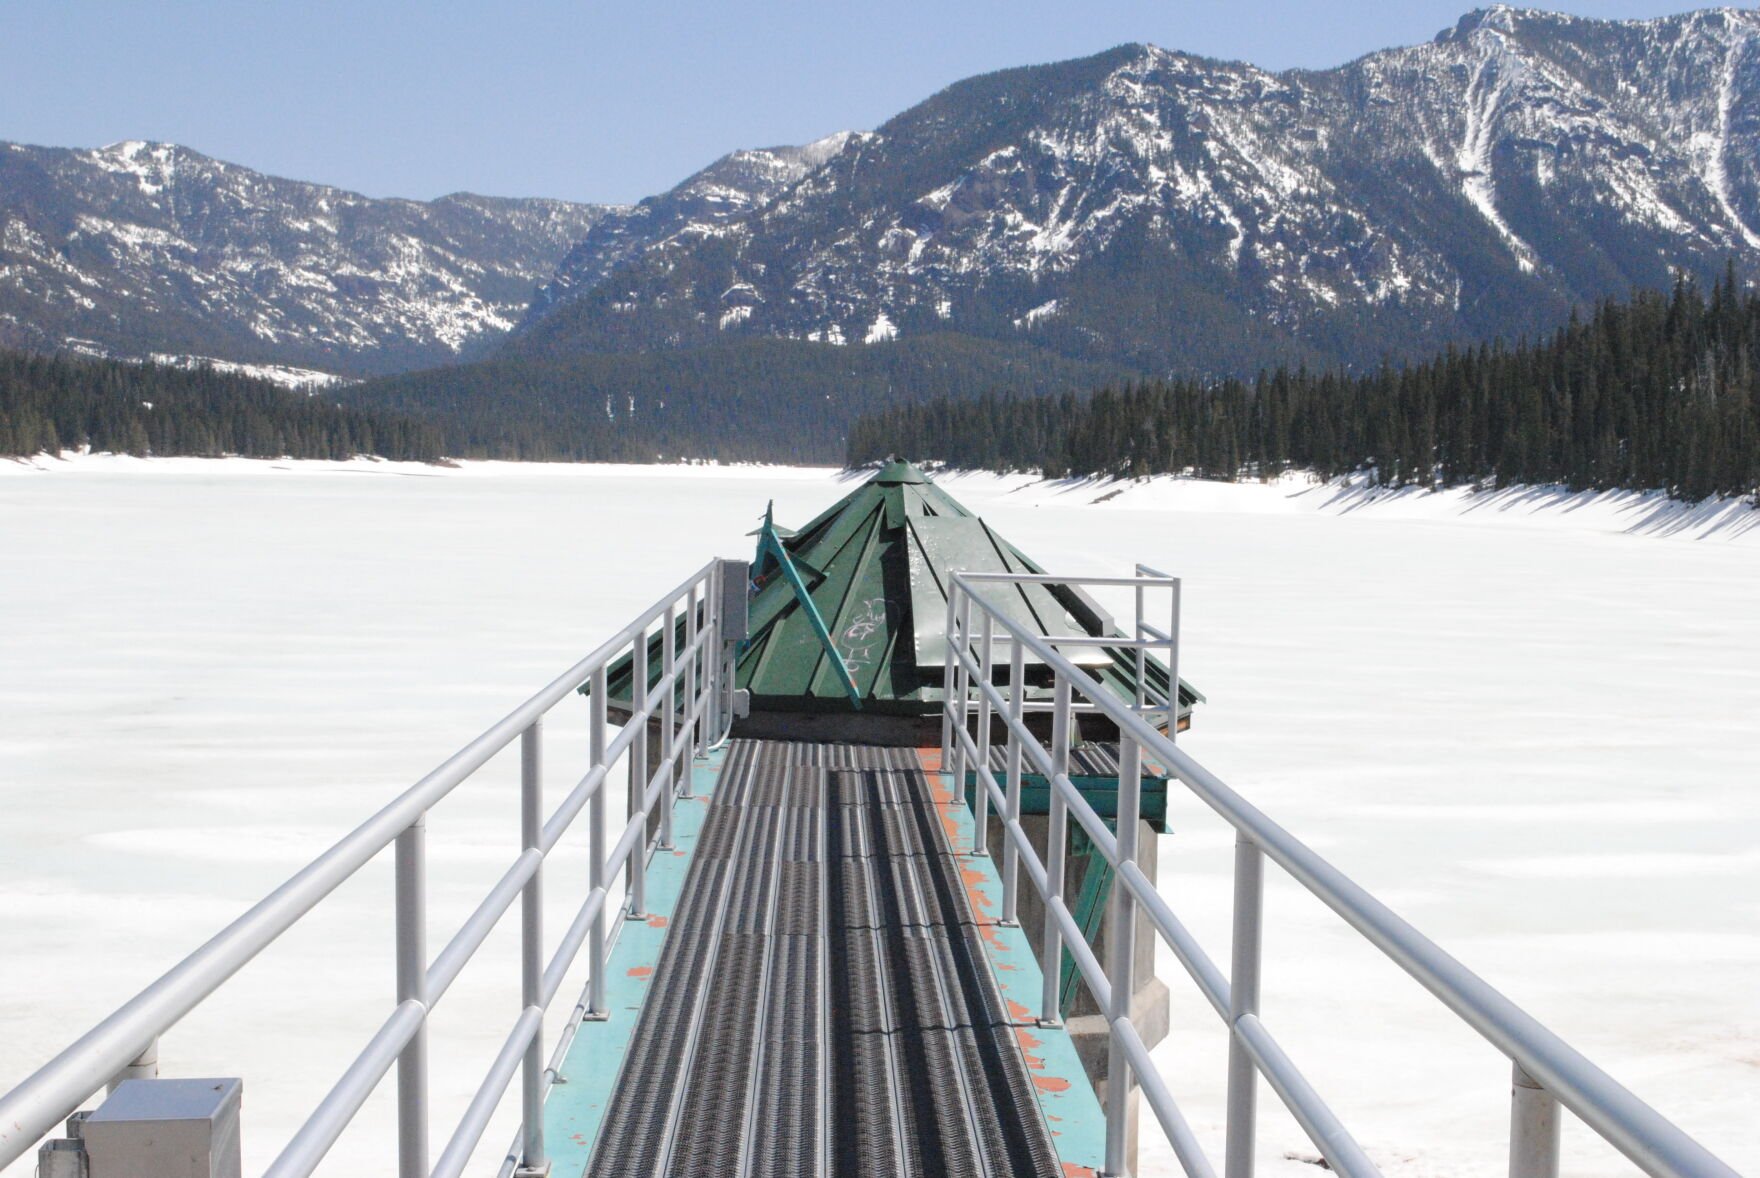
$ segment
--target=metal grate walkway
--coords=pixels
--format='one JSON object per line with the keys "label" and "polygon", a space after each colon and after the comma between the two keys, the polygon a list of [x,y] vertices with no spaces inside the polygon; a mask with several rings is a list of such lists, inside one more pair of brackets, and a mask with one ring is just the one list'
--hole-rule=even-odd
{"label": "metal grate walkway", "polygon": [[1010,1019],[994,982],[929,787],[913,750],[741,741],[731,747],[587,1173],[700,1177],[1054,1175],[1062,1172]]}

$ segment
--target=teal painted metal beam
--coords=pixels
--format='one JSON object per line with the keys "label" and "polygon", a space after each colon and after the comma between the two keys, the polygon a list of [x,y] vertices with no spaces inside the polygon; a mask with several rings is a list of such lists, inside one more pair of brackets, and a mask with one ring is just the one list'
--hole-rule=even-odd
{"label": "teal painted metal beam", "polygon": [[[1041,968],[1021,926],[1001,924],[1002,884],[993,858],[986,856],[962,856],[961,863],[966,894],[988,961],[1034,1083],[1035,1094],[1066,1176],[1100,1176],[1105,1162],[1105,1115],[1066,1027],[1041,1027],[1036,1015],[1043,988]],[[918,749],[918,758],[931,782],[939,815],[953,847],[972,847],[976,819],[950,774],[942,771],[939,749]]]}
{"label": "teal painted metal beam", "polygon": [[725,750],[716,750],[692,764],[692,796],[674,802],[673,850],[655,850],[648,864],[645,918],[621,922],[607,958],[604,1017],[581,1021],[544,1105],[545,1135],[552,1161],[554,1178],[585,1178],[600,1128],[626,1061],[628,1048],[661,955],[705,821],[710,802],[719,787]]}
{"label": "teal painted metal beam", "polygon": [[838,674],[840,681],[853,705],[859,711],[862,706],[860,690],[837,649],[829,631],[794,563],[777,533],[773,520],[773,501],[767,505],[764,521],[759,533],[758,553],[760,560],[767,555],[775,559],[806,615],[813,630]]}

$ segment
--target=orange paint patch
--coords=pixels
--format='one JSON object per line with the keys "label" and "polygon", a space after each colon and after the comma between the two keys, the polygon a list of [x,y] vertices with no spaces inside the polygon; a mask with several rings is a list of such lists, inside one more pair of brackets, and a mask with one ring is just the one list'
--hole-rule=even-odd
{"label": "orange paint patch", "polygon": [[1023,1059],[1030,1070],[1041,1070],[1046,1066],[1043,1056],[1031,1054],[1031,1049],[1041,1047],[1043,1042],[1023,1029],[1016,1029],[1017,1044],[1021,1047]]}
{"label": "orange paint patch", "polygon": [[647,925],[652,928],[665,928],[669,925],[669,920],[666,916],[660,915],[650,915],[646,921]]}
{"label": "orange paint patch", "polygon": [[1062,1168],[1065,1178],[1093,1178],[1098,1173],[1094,1169],[1069,1162],[1064,1162]]}
{"label": "orange paint patch", "polygon": [[634,977],[647,977],[652,975],[654,971],[653,967],[647,966],[637,966],[630,968],[627,972],[627,976]]}
{"label": "orange paint patch", "polygon": [[1012,999],[1006,999],[1007,1008],[1011,1019],[1032,1020],[1034,1016],[1031,1009]]}
{"label": "orange paint patch", "polygon": [[942,751],[938,748],[920,748],[916,751],[920,764],[924,770],[933,773],[939,772],[942,765]]}
{"label": "orange paint patch", "polygon": [[1033,1076],[1033,1082],[1042,1091],[1058,1093],[1066,1091],[1070,1088],[1070,1082],[1060,1077],[1048,1076]]}

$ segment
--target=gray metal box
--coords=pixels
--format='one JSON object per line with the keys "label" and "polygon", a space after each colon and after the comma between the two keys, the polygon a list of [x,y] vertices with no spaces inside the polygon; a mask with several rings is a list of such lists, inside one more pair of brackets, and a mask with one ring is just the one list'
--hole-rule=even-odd
{"label": "gray metal box", "polygon": [[725,641],[740,641],[750,637],[749,610],[750,562],[723,558],[720,562],[722,575],[721,586],[720,615],[722,622],[721,638]]}
{"label": "gray metal box", "polygon": [[81,1126],[92,1178],[239,1178],[241,1170],[239,1116],[243,1081],[235,1078],[127,1080]]}

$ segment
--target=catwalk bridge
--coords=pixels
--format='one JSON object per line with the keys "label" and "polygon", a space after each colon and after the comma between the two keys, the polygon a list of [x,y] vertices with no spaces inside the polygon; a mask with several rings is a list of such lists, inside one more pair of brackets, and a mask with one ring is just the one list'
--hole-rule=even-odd
{"label": "catwalk bridge", "polygon": [[[1178,581],[1147,569],[1115,579],[1047,575],[997,539],[955,573],[941,559],[978,532],[937,501],[928,480],[903,467],[796,534],[762,528],[757,562],[711,561],[0,1099],[0,1167],[35,1151],[43,1178],[151,1178],[239,1173],[239,1080],[159,1079],[163,1035],[378,855],[394,856],[396,982],[380,1026],[264,1172],[270,1178],[363,1173],[359,1159],[331,1149],[371,1094],[395,1071],[399,1178],[499,1175],[988,1176],[1131,1173],[1137,1112],[1145,1109],[1190,1178],[1252,1178],[1257,1102],[1265,1092],[1288,1108],[1333,1172],[1371,1178],[1378,1168],[1259,1016],[1262,880],[1267,868],[1288,874],[1511,1061],[1509,1167],[1512,1178],[1555,1178],[1566,1113],[1612,1144],[1642,1173],[1670,1178],[1733,1178],[1734,1172],[1188,756],[1176,739],[1193,698],[1177,677]],[[518,744],[520,839],[500,880],[436,953],[428,940],[425,816],[500,752]],[[429,1017],[500,921],[518,908],[521,995],[499,1052],[463,1114],[438,1124],[429,1107]],[[1232,942],[1227,969],[1205,954],[1155,883],[1153,835],[1168,788],[1188,789],[1236,832]],[[1212,1158],[1189,1127],[1148,1049],[1165,1031],[1152,966],[1156,941],[1166,944],[1229,1033],[1213,1079],[1227,1088],[1226,1141]],[[565,702],[589,710],[589,752],[566,794],[543,797],[544,717]],[[585,845],[591,872],[567,927],[543,928],[545,861],[566,839]],[[506,1152],[482,1139],[503,1102],[518,1102],[522,1124]],[[1114,628],[1083,587],[1136,601],[1129,630]],[[916,560],[908,586],[881,567],[888,535]],[[783,699],[822,692],[831,703],[806,706],[793,739]],[[561,985],[584,955],[586,987],[570,1004]],[[813,538],[858,555],[846,572]],[[895,655],[862,660],[877,629]],[[261,1096],[275,1079],[246,1077]]]}

